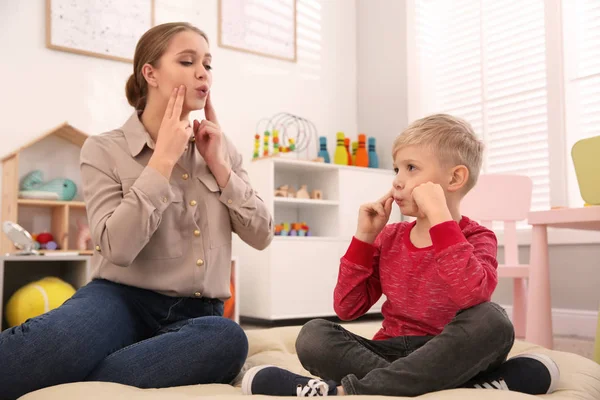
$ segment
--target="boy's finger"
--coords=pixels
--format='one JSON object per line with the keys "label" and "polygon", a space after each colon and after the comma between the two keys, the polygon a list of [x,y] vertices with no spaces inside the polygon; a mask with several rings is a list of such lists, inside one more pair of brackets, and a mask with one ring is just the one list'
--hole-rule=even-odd
{"label": "boy's finger", "polygon": [[393,192],[393,188],[391,188],[385,195],[378,200],[379,203],[383,204],[388,200],[386,199],[392,198]]}
{"label": "boy's finger", "polygon": [[393,200],[394,199],[391,198],[387,199],[384,206],[385,212],[386,217],[390,218],[389,217],[391,213]]}
{"label": "boy's finger", "polygon": [[380,216],[385,216],[385,212],[384,208],[380,203],[376,203],[375,205],[374,203],[373,210]]}

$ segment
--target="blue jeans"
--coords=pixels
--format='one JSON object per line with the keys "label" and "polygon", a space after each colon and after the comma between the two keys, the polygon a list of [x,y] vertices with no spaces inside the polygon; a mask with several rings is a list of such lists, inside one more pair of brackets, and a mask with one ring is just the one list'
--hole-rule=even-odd
{"label": "blue jeans", "polygon": [[155,388],[208,383],[229,383],[237,376],[247,358],[248,346],[246,335],[238,324],[223,317],[223,302],[216,299],[170,297],[146,290],[119,284],[105,280],[95,280],[80,289],[60,307],[0,333],[0,399],[13,399],[40,388],[78,381],[99,381],[114,382],[142,388]]}

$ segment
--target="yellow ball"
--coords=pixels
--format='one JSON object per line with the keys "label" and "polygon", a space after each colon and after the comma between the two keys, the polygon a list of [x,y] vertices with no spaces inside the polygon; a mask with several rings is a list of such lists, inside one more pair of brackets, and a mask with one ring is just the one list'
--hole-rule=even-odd
{"label": "yellow ball", "polygon": [[16,326],[22,324],[28,319],[36,317],[60,306],[75,293],[75,289],[69,284],[56,277],[47,277],[38,281],[32,282],[20,288],[12,295],[7,303],[5,312],[7,321],[10,327]]}

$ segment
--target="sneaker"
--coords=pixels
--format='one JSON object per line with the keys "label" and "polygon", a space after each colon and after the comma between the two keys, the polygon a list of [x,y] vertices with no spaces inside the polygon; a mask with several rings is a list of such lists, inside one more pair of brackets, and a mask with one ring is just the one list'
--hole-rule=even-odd
{"label": "sneaker", "polygon": [[472,387],[480,389],[492,389],[512,391],[533,395],[539,395],[552,393],[556,388],[560,376],[558,367],[555,362],[545,355],[541,354],[522,354],[511,358],[496,369],[484,375],[477,376],[476,378],[468,383],[466,387]]}
{"label": "sneaker", "polygon": [[257,394],[277,396],[292,396],[305,397],[335,395],[337,394],[337,387],[334,381],[326,382],[322,380],[299,375],[278,367],[268,365],[253,367],[247,371],[242,381],[242,393],[245,395],[253,395]]}

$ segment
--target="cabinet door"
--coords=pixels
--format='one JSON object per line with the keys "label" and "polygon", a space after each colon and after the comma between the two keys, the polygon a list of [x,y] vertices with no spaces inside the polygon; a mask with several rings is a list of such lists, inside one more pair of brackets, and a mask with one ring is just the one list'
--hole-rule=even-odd
{"label": "cabinet door", "polygon": [[[342,169],[339,170],[340,183],[339,187],[340,193],[340,219],[341,233],[342,237],[351,237],[355,234],[358,218],[358,211],[361,204],[374,201],[383,196],[391,188],[394,175],[392,171],[374,170],[354,168]],[[398,222],[402,219],[397,205],[393,204],[389,223]]]}
{"label": "cabinet door", "polygon": [[333,303],[333,292],[337,279],[340,257],[340,241],[335,239],[299,238],[290,238],[275,239],[271,245],[272,256],[271,263],[271,319],[310,318],[324,316],[334,316]]}

